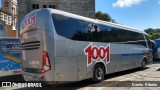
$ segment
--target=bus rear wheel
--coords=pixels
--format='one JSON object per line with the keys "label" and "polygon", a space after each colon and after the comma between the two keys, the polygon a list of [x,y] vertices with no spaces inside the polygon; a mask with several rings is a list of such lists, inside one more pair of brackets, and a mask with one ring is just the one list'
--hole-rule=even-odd
{"label": "bus rear wheel", "polygon": [[141,67],[142,70],[146,69],[146,65],[147,65],[145,58],[142,62]]}
{"label": "bus rear wheel", "polygon": [[105,72],[104,67],[102,65],[98,64],[97,64],[94,69],[94,71],[92,81],[96,82],[100,82],[100,81],[104,80]]}

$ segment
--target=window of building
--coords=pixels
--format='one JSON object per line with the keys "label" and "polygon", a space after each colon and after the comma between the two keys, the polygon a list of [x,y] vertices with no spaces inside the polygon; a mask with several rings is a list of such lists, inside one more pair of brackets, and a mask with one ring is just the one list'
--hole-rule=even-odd
{"label": "window of building", "polygon": [[33,4],[32,7],[32,9],[39,9],[39,4]]}
{"label": "window of building", "polygon": [[7,1],[5,2],[4,3],[5,8],[8,8],[8,4],[9,4]]}
{"label": "window of building", "polygon": [[12,18],[8,17],[8,21],[11,21],[11,19]]}
{"label": "window of building", "polygon": [[49,5],[49,8],[51,8],[55,9],[55,5]]}
{"label": "window of building", "polygon": [[1,23],[0,26],[0,30],[4,30],[4,27]]}
{"label": "window of building", "polygon": [[4,17],[4,13],[1,12],[1,17]]}
{"label": "window of building", "polygon": [[4,20],[6,20],[6,13],[4,16]]}
{"label": "window of building", "polygon": [[1,12],[0,14],[0,18],[2,19],[3,18],[3,14]]}
{"label": "window of building", "polygon": [[16,9],[14,7],[13,9],[13,15],[17,14],[16,13]]}
{"label": "window of building", "polygon": [[43,5],[43,8],[47,8],[47,5]]}

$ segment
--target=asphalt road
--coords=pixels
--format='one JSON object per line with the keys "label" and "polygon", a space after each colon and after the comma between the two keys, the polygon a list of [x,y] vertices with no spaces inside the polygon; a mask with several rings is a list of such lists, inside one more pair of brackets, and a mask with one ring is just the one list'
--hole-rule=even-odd
{"label": "asphalt road", "polygon": [[[70,84],[63,85],[55,87],[51,86],[47,86],[42,88],[0,88],[0,90],[13,90],[11,89],[20,90],[45,90],[43,89],[50,90],[160,90],[160,61],[155,61],[152,65],[148,65],[146,69],[144,70],[136,69],[120,72],[112,74],[107,75],[105,76],[105,80],[99,83],[95,83],[91,82],[88,80],[86,80]],[[16,80],[23,81],[23,77],[22,79],[21,75],[19,75],[17,76],[1,77],[0,80],[1,81],[9,80],[14,81],[18,81]],[[158,87],[156,86],[157,84],[158,86]]]}

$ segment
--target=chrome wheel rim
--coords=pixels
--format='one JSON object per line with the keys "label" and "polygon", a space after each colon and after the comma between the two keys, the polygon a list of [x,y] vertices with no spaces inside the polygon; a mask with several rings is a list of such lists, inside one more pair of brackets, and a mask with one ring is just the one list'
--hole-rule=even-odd
{"label": "chrome wheel rim", "polygon": [[98,80],[101,80],[103,77],[103,72],[102,68],[98,68],[97,70],[96,68],[95,75]]}

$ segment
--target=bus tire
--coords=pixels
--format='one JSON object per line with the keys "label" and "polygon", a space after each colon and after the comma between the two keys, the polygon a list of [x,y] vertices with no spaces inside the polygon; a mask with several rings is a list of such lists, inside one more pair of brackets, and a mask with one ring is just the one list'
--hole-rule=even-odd
{"label": "bus tire", "polygon": [[100,82],[100,81],[104,80],[105,73],[105,69],[104,68],[101,64],[97,64],[96,66],[95,64],[93,75],[92,81],[96,82]]}
{"label": "bus tire", "polygon": [[141,68],[142,70],[146,69],[146,64],[147,66],[146,59],[144,59],[141,64]]}

